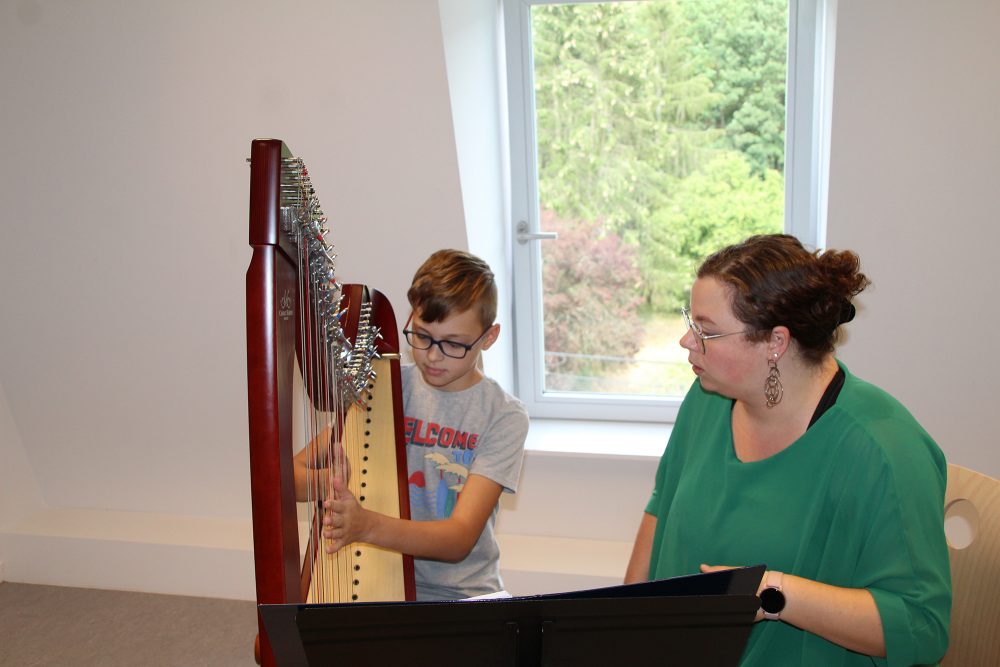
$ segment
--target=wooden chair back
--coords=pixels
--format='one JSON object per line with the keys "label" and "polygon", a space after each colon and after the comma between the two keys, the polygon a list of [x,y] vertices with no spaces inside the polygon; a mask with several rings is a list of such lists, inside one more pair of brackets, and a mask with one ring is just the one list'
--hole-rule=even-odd
{"label": "wooden chair back", "polygon": [[949,464],[945,506],[945,522],[948,539],[953,589],[953,601],[949,649],[941,665],[948,667],[1000,666],[1000,481],[990,477],[954,464]]}

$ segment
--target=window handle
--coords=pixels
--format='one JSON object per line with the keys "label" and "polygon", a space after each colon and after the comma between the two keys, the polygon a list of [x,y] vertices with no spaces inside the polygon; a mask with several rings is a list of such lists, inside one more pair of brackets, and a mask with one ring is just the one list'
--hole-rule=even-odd
{"label": "window handle", "polygon": [[516,239],[519,244],[523,244],[533,240],[550,240],[558,238],[557,232],[541,232],[533,233],[528,231],[529,227],[528,222],[524,221],[520,221],[517,225],[516,229],[517,233]]}

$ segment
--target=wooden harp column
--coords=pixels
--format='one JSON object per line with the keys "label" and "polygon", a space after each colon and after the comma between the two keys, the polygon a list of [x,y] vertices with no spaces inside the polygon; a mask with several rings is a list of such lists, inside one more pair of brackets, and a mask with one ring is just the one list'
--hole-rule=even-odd
{"label": "wooden harp column", "polygon": [[[355,577],[332,593],[317,594],[314,584],[316,565],[325,561],[315,529],[305,545],[300,545],[300,523],[295,494],[293,423],[300,417],[292,399],[305,386],[303,401],[314,411],[319,406],[343,426],[344,448],[352,459],[351,490],[366,507],[403,518],[409,518],[396,322],[390,305],[382,294],[359,285],[338,285],[333,278],[332,256],[321,237],[322,254],[329,260],[329,280],[341,297],[334,319],[325,314],[331,304],[317,305],[314,300],[327,298],[303,279],[302,246],[305,237],[323,235],[312,218],[325,221],[316,201],[303,200],[302,166],[280,140],[264,139],[251,142],[250,215],[249,240],[254,252],[246,275],[249,435],[256,591],[258,604],[415,599],[412,558],[364,545],[349,545],[350,558],[361,557],[350,567],[363,571],[365,586]],[[327,343],[315,334],[317,321],[342,331],[346,346],[338,357],[354,356],[344,363],[315,352]],[[259,662],[268,667],[275,661],[259,614]],[[376,590],[370,583],[399,579],[391,591]],[[311,186],[305,178],[306,197],[312,199]],[[377,569],[369,564],[382,560]],[[295,379],[298,368],[303,381]]]}

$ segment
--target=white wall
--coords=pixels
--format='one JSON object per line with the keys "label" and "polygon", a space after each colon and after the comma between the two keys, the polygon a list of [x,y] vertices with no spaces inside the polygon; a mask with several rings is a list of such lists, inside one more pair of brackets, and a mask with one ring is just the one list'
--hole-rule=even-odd
{"label": "white wall", "polygon": [[0,212],[0,382],[4,388],[0,488],[25,490],[2,511],[19,543],[17,554],[0,534],[0,558],[10,579],[27,576],[34,560],[24,551],[26,535],[61,533],[58,514],[80,509],[95,539],[140,540],[114,532],[123,511],[148,516],[149,540],[179,517],[189,517],[193,535],[201,531],[197,518],[243,521],[249,516],[244,281],[250,253],[247,243],[248,155],[253,137],[280,137],[306,161],[331,221],[341,280],[372,283],[387,293],[401,318],[406,318],[405,288],[421,260],[443,244],[467,247],[437,1],[340,0],[170,2],[105,0],[71,3],[25,0],[0,3],[0,85],[2,89]]}
{"label": "white wall", "polygon": [[833,102],[828,246],[856,249],[874,286],[859,299],[861,308],[841,355],[852,371],[886,388],[911,409],[952,461],[1000,478],[1000,456],[994,419],[1000,397],[1000,357],[993,352],[1000,325],[996,275],[1000,220],[994,200],[1000,177],[1000,128],[996,122],[1000,99],[1000,52],[996,48],[995,31],[1000,22],[1000,4],[992,0],[907,0],[840,0],[837,25],[836,74]]}
{"label": "white wall", "polygon": [[500,113],[503,106],[500,66],[497,59],[498,39],[496,0],[439,0],[465,216],[470,251],[485,259],[494,270],[499,285],[497,322],[501,325],[501,336],[484,359],[484,371],[510,392],[514,386],[512,289],[507,289],[511,267],[510,234],[505,223],[509,215],[504,186],[506,137]]}
{"label": "white wall", "polygon": [[[14,420],[7,403],[6,393],[0,383],[0,463],[4,472],[0,486],[0,530],[12,525],[25,515],[44,505],[37,481],[37,477],[29,462]],[[4,554],[0,551],[0,582],[3,578],[2,563]]]}
{"label": "white wall", "polygon": [[[484,243],[493,214],[479,201],[496,197],[483,164],[468,166],[477,138],[485,161],[500,159],[488,145],[500,123],[472,120],[494,104],[466,99],[474,76],[454,46],[488,24],[495,0],[482,0],[473,7],[445,0],[344,0],[164,2],[109,0],[69,3],[24,0],[0,3],[0,146],[0,226],[0,560],[7,579],[238,597],[251,597],[244,326],[249,140],[279,136],[306,159],[332,223],[342,278],[380,286],[405,318],[405,289],[419,261],[437,247]],[[842,355],[855,372],[886,387],[912,408],[952,459],[1000,477],[989,415],[997,396],[998,362],[989,352],[997,322],[988,269],[998,234],[988,197],[997,175],[998,133],[990,120],[998,98],[993,28],[1000,16],[992,0],[939,3],[928,0],[840,0],[832,145],[829,246],[856,248],[877,285],[866,295]],[[517,558],[539,547],[532,539],[554,534],[620,562],[651,480],[655,460],[569,460],[531,453],[525,467],[523,495],[507,500],[499,525]],[[593,502],[596,470],[603,467],[606,482],[626,489],[617,508]],[[571,584],[550,571],[541,577],[558,589]],[[510,567],[527,576],[533,566],[519,559]],[[50,556],[73,553],[72,568]],[[572,519],[547,533],[563,511]]]}

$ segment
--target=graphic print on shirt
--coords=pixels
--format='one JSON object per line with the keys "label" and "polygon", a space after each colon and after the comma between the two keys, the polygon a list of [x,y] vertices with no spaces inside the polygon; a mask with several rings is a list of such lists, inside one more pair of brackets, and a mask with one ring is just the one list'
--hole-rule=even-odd
{"label": "graphic print on shirt", "polygon": [[426,507],[434,515],[426,519],[444,519],[450,516],[469,474],[469,467],[475,457],[475,449],[479,434],[472,434],[449,427],[406,416],[404,424],[407,447],[420,447],[423,451],[423,470],[412,471],[409,477],[409,485],[411,508]]}

